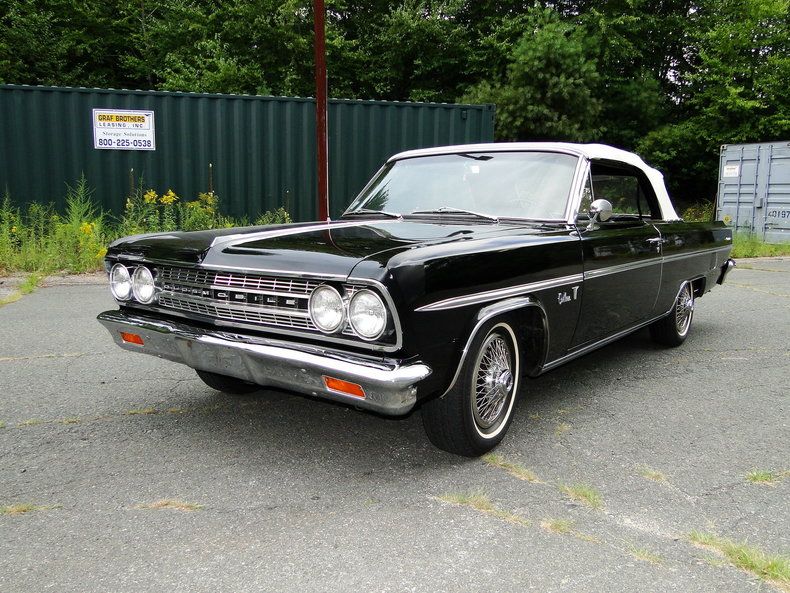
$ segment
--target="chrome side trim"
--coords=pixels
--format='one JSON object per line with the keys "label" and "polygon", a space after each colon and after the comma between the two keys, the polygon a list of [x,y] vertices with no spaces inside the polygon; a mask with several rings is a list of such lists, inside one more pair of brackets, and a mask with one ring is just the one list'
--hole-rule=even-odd
{"label": "chrome side trim", "polygon": [[592,279],[608,275],[629,271],[640,268],[688,258],[730,250],[731,246],[712,248],[676,254],[660,257],[655,257],[645,261],[631,262],[583,272],[585,279]]}
{"label": "chrome side trim", "polygon": [[507,298],[519,296],[528,293],[548,289],[582,281],[582,273],[566,276],[499,289],[492,290],[446,299],[425,305],[416,309],[417,312],[421,312],[452,309]]}
{"label": "chrome side trim", "polygon": [[521,308],[530,307],[536,307],[540,310],[544,326],[544,361],[548,353],[549,341],[550,339],[549,334],[548,319],[545,311],[540,302],[531,297],[522,297],[496,303],[482,309],[478,314],[476,322],[462,351],[461,356],[454,375],[448,387],[439,397],[443,397],[454,387],[458,380],[467,355],[469,351],[471,344],[480,328],[485,322],[498,315]]}
{"label": "chrome side trim", "polygon": [[676,302],[685,285],[692,282],[691,279],[682,281],[671,306],[668,311],[664,313],[630,327],[583,347],[578,350],[547,363],[542,368],[538,374],[542,374],[572,360],[615,341],[649,325],[654,322],[668,315],[674,310]]}
{"label": "chrome side trim", "polygon": [[648,260],[616,265],[604,268],[587,271],[584,272],[584,279],[592,279],[608,275],[615,274],[641,268],[655,265],[659,265],[663,263],[661,257],[653,257]]}
{"label": "chrome side trim", "polygon": [[706,254],[718,253],[719,252],[728,251],[732,249],[731,245],[721,247],[704,249],[694,251],[668,255],[662,257],[663,262],[673,261]]}

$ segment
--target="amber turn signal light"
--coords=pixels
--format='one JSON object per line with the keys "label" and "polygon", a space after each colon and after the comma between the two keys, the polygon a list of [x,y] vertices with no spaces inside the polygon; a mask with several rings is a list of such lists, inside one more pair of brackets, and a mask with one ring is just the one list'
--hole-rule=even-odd
{"label": "amber turn signal light", "polygon": [[335,378],[326,376],[322,376],[323,381],[327,389],[333,391],[360,398],[365,398],[365,393],[361,385]]}
{"label": "amber turn signal light", "polygon": [[120,335],[122,339],[125,343],[131,343],[136,344],[141,346],[145,344],[144,343],[142,337],[136,334],[124,332],[121,332]]}

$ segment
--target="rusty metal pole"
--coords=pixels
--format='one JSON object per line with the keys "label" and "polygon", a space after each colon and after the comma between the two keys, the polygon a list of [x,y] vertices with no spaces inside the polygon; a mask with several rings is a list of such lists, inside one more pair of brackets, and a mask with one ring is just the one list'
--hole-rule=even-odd
{"label": "rusty metal pole", "polygon": [[316,129],[318,196],[318,215],[320,220],[327,220],[329,216],[328,146],[327,111],[327,78],[325,44],[325,9],[323,0],[314,0],[314,30],[315,40],[314,44],[315,62],[316,104]]}

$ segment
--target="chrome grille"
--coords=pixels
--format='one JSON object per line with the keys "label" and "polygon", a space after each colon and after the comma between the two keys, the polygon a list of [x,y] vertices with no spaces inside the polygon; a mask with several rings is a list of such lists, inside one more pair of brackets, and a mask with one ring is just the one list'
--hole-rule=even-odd
{"label": "chrome grille", "polygon": [[233,307],[199,303],[188,300],[166,296],[160,296],[159,304],[164,307],[195,313],[215,318],[252,323],[257,323],[299,329],[315,330],[316,329],[309,317],[295,317],[291,315],[247,310]]}
{"label": "chrome grille", "polygon": [[165,267],[157,269],[162,283],[167,283],[205,286],[210,285],[276,293],[302,295],[308,296],[321,282],[308,280],[281,278],[269,276],[262,276],[180,268]]}
{"label": "chrome grille", "polygon": [[[174,267],[157,267],[156,272],[156,284],[159,291],[158,301],[159,307],[191,313],[211,318],[320,333],[309,317],[308,304],[310,293],[323,282],[316,280],[308,280],[220,271],[199,270]],[[353,330],[347,325],[342,333],[347,336],[354,336]],[[348,292],[352,293],[358,288],[348,286]]]}

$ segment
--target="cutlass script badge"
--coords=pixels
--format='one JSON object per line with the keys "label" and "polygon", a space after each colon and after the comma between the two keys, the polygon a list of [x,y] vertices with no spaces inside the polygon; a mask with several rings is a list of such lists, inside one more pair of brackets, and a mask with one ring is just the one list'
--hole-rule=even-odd
{"label": "cutlass script badge", "polygon": [[570,295],[564,291],[558,293],[558,304],[562,305],[563,304],[577,299],[579,286],[573,286],[571,290],[573,295]]}

